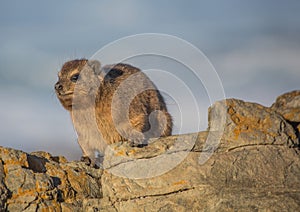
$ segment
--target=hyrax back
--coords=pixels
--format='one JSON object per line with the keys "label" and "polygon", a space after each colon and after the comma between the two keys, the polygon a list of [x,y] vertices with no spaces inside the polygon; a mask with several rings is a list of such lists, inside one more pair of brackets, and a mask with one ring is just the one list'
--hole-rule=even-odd
{"label": "hyrax back", "polygon": [[105,144],[109,144],[121,141],[129,141],[132,146],[144,145],[148,138],[171,135],[172,127],[172,119],[168,111],[164,100],[157,88],[147,76],[137,68],[130,65],[124,64],[109,65],[101,68],[99,61],[89,61],[85,59],[66,62],[59,73],[59,79],[55,86],[56,93],[60,101],[65,108],[70,111],[73,123],[78,135],[78,141],[85,155],[90,157],[96,151],[103,153],[105,148]]}

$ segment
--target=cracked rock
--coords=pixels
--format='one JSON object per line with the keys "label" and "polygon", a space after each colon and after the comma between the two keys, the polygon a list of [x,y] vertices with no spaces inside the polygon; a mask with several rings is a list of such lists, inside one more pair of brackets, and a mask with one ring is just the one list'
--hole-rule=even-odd
{"label": "cracked rock", "polygon": [[136,148],[121,143],[110,145],[105,154],[103,169],[95,169],[82,162],[75,161],[69,162],[62,156],[55,156],[41,151],[28,154],[22,151],[4,147],[0,147],[0,211],[162,211],[300,211],[300,174],[299,135],[292,124],[298,121],[299,91],[280,96],[272,107],[268,108],[258,104],[234,99],[223,100],[212,105],[209,110],[209,127],[207,131],[183,135],[176,135],[164,138],[150,140],[148,147]]}

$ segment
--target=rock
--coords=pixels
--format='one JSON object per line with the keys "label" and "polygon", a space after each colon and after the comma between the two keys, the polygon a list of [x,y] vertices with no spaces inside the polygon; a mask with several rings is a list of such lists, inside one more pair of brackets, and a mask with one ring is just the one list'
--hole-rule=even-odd
{"label": "rock", "polygon": [[299,136],[300,128],[300,92],[299,90],[297,91],[293,91],[282,95],[277,98],[275,103],[271,106],[271,109],[275,110],[276,112],[280,114],[294,127],[298,134]]}
{"label": "rock", "polygon": [[231,142],[224,144],[233,149],[233,142],[239,146],[246,145],[246,146],[255,145],[269,145],[273,144],[278,145],[287,145],[293,147],[298,145],[298,138],[292,126],[280,115],[275,111],[259,104],[246,102],[234,99],[228,99],[216,103],[211,107],[209,109],[209,131],[214,131],[221,132],[221,138]]}
{"label": "rock", "polygon": [[280,114],[287,120],[291,122],[300,122],[300,90],[296,91],[294,91],[287,93],[286,93],[278,97],[275,102],[271,107],[274,110]]}
{"label": "rock", "polygon": [[[101,176],[102,170],[96,170],[86,166],[79,162],[75,163],[57,159],[51,160],[52,156],[48,153],[39,154],[35,153],[31,154],[8,148],[0,147],[0,156],[2,169],[0,169],[1,189],[1,200],[4,204],[1,205],[0,211],[6,209],[9,211],[39,211],[46,210],[61,211],[62,208],[68,208],[68,203],[70,203],[70,211],[81,210],[81,204],[77,203],[85,197],[101,197],[101,186],[99,182]],[[57,161],[61,161],[59,164]],[[10,195],[4,195],[8,193]]]}
{"label": "rock", "polygon": [[[291,123],[291,119],[287,120],[278,106],[269,108],[256,104],[233,99],[229,99],[215,103],[209,110],[209,129],[204,132],[169,137],[151,140],[149,145],[143,148],[133,148],[125,144],[114,144],[108,147],[104,159],[103,169],[95,169],[87,166],[82,162],[69,162],[63,157],[59,156],[55,157],[48,153],[42,152],[29,153],[0,146],[0,211],[152,211],[300,211],[300,170],[299,139]],[[293,98],[289,97],[289,102],[294,102]]]}
{"label": "rock", "polygon": [[5,177],[4,171],[3,164],[1,160],[0,161],[0,212],[1,210],[1,209],[5,208],[5,204],[8,198],[8,190],[5,185],[4,182],[4,175]]}

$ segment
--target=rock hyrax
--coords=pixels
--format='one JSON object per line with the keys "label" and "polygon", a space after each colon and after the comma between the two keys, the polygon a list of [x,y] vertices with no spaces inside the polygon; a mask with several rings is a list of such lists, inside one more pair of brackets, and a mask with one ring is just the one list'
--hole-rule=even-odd
{"label": "rock hyrax", "polygon": [[98,157],[103,155],[107,144],[123,141],[129,141],[131,146],[141,146],[146,145],[147,140],[152,137],[158,137],[171,135],[172,127],[172,119],[168,111],[163,97],[149,78],[137,68],[127,64],[118,64],[101,67],[100,62],[96,60],[79,59],[70,61],[65,63],[58,75],[59,79],[55,85],[55,89],[57,96],[64,108],[70,112],[74,127],[78,135],[78,140],[83,152],[83,157],[88,157],[93,164],[98,163]]}

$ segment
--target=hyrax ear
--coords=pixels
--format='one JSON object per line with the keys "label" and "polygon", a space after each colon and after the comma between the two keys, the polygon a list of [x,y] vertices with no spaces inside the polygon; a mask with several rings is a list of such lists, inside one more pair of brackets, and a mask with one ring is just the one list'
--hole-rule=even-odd
{"label": "hyrax ear", "polygon": [[96,75],[99,75],[101,72],[101,63],[97,60],[90,60],[87,62],[88,66],[90,66],[92,68]]}

